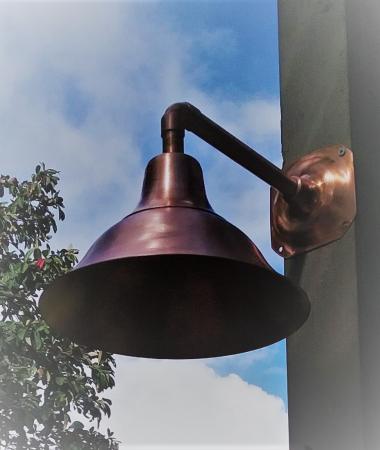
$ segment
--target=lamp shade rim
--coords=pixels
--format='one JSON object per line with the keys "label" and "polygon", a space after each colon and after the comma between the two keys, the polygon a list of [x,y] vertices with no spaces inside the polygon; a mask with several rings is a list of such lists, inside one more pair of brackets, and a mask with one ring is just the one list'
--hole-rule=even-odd
{"label": "lamp shade rim", "polygon": [[[177,255],[158,255],[121,258],[97,263],[75,269],[56,279],[42,295],[40,301],[40,308],[47,322],[60,335],[69,336],[78,343],[114,353],[156,359],[191,359],[223,356],[250,351],[272,344],[292,334],[306,321],[310,313],[310,303],[304,291],[276,271],[245,262],[207,255],[179,254]],[[160,321],[162,309],[168,309],[162,317],[170,315],[172,306],[167,307],[165,297],[158,288],[157,298],[152,298],[155,291],[152,289],[147,308],[151,310],[143,315],[148,322],[146,329],[152,336],[147,340],[139,334],[142,323],[139,312],[136,319],[136,306],[129,306],[130,321],[127,315],[122,319],[119,317],[120,299],[109,299],[110,313],[107,304],[107,299],[92,305],[95,309],[91,310],[91,302],[83,303],[73,289],[90,289],[86,294],[87,298],[101,286],[101,273],[106,280],[107,275],[132,268],[132,272],[137,273],[134,268],[150,265],[165,274],[169,288],[179,287],[180,280],[170,279],[172,269],[177,270],[180,265],[187,264],[188,259],[194,267],[202,267],[201,271],[210,267],[222,268],[227,267],[235,274],[248,273],[254,281],[250,281],[244,274],[239,281],[246,282],[249,289],[247,298],[243,298],[239,293],[245,291],[244,285],[236,286],[236,275],[230,281],[219,278],[225,292],[231,285],[231,291],[238,296],[230,302],[240,315],[237,319],[225,311],[223,319],[230,323],[227,331],[223,331],[220,344],[215,336],[199,323],[204,315],[193,311],[203,307],[203,298],[188,310],[197,315],[197,326],[201,333],[210,334],[200,338],[205,340],[202,345],[181,344],[182,334],[177,339],[162,337],[161,328],[170,327],[183,319],[181,311],[168,326],[162,324],[156,329],[156,320]],[[263,299],[255,298],[254,286],[258,281],[260,285],[268,284],[269,279],[273,290],[273,296],[268,292],[264,292]],[[264,331],[269,323],[272,333],[258,332],[257,327]],[[227,301],[222,299],[221,304],[229,312]],[[186,273],[184,277],[185,283],[191,277],[193,273]],[[198,301],[192,290],[187,297]],[[211,322],[210,329],[217,328],[219,318],[215,323]],[[107,288],[104,292],[112,291],[112,281]],[[200,287],[199,292],[207,292],[207,288]],[[273,298],[282,292],[284,297]],[[169,261],[174,261],[173,265],[166,266]],[[136,303],[140,309],[143,303]],[[62,302],[60,298],[65,298],[67,302]],[[208,272],[207,279],[211,278]],[[186,309],[187,305],[180,306]]]}

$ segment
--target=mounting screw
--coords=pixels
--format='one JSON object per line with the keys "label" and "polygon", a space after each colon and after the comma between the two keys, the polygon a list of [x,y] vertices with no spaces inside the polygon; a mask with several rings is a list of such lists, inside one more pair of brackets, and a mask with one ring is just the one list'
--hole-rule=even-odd
{"label": "mounting screw", "polygon": [[338,153],[340,157],[344,156],[346,153],[346,148],[344,147],[340,147]]}

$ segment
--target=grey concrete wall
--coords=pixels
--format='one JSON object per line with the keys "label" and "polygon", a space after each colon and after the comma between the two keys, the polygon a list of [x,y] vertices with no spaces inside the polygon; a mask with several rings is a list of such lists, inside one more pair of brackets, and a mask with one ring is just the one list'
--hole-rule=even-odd
{"label": "grey concrete wall", "polygon": [[359,312],[359,324],[363,429],[365,449],[380,450],[380,262],[379,258],[380,250],[380,4],[379,0],[347,0],[348,73],[350,96],[351,138],[356,154],[356,171],[358,210],[356,226],[357,282],[357,288]]}
{"label": "grey concrete wall", "polygon": [[358,213],[355,225],[342,240],[286,262],[286,274],[308,291],[312,304],[312,312],[309,320],[301,330],[287,340],[290,442],[291,450],[380,450],[380,264],[377,257],[380,249],[378,238],[380,231],[380,138],[380,2],[370,0],[279,0],[280,58],[283,157],[286,165],[303,154],[329,144],[341,143],[350,146],[354,152],[357,185]]}

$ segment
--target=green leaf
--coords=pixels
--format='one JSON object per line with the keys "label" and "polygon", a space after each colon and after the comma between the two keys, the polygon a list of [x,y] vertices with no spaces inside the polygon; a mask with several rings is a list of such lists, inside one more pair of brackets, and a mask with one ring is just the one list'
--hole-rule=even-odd
{"label": "green leaf", "polygon": [[59,376],[55,378],[55,382],[58,386],[62,386],[65,382],[66,381],[65,377],[63,377]]}
{"label": "green leaf", "polygon": [[64,428],[67,428],[67,426],[70,421],[70,417],[69,415],[65,413],[64,416]]}
{"label": "green leaf", "polygon": [[32,249],[28,250],[25,255],[24,258],[26,260],[28,260],[34,251],[33,247]]}
{"label": "green leaf", "polygon": [[23,341],[25,337],[27,330],[27,328],[25,327],[20,327],[18,331],[17,332],[17,336],[20,341]]}
{"label": "green leaf", "polygon": [[28,269],[29,267],[29,263],[28,261],[24,261],[24,262],[21,267],[21,273],[25,273]]}
{"label": "green leaf", "polygon": [[59,208],[59,220],[62,220],[62,222],[65,218],[65,214],[61,208]]}
{"label": "green leaf", "polygon": [[39,333],[36,329],[34,332],[34,336],[35,346],[36,350],[40,350],[42,346],[42,341]]}
{"label": "green leaf", "polygon": [[75,421],[71,424],[70,428],[71,428],[76,431],[79,430],[83,430],[84,428],[84,424],[81,422],[79,421]]}

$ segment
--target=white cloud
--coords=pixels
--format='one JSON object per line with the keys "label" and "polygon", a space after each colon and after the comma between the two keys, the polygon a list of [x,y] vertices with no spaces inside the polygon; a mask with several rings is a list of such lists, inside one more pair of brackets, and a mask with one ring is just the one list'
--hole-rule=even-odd
{"label": "white cloud", "polygon": [[178,445],[201,446],[221,444],[232,450],[239,446],[257,446],[262,449],[277,446],[285,448],[287,444],[287,416],[283,402],[280,398],[268,394],[259,387],[250,385],[234,374],[224,377],[219,376],[201,361],[163,361],[128,358],[119,358],[118,382],[115,388],[109,393],[114,402],[112,409],[112,428],[127,448],[134,445],[156,445],[161,446]]}
{"label": "white cloud", "polygon": [[224,365],[227,363],[232,366],[232,365],[238,369],[245,369],[250,367],[254,364],[261,361],[273,358],[274,354],[278,351],[274,346],[269,346],[257,350],[243,353],[214,358],[205,359],[204,362],[210,367],[216,368]]}

